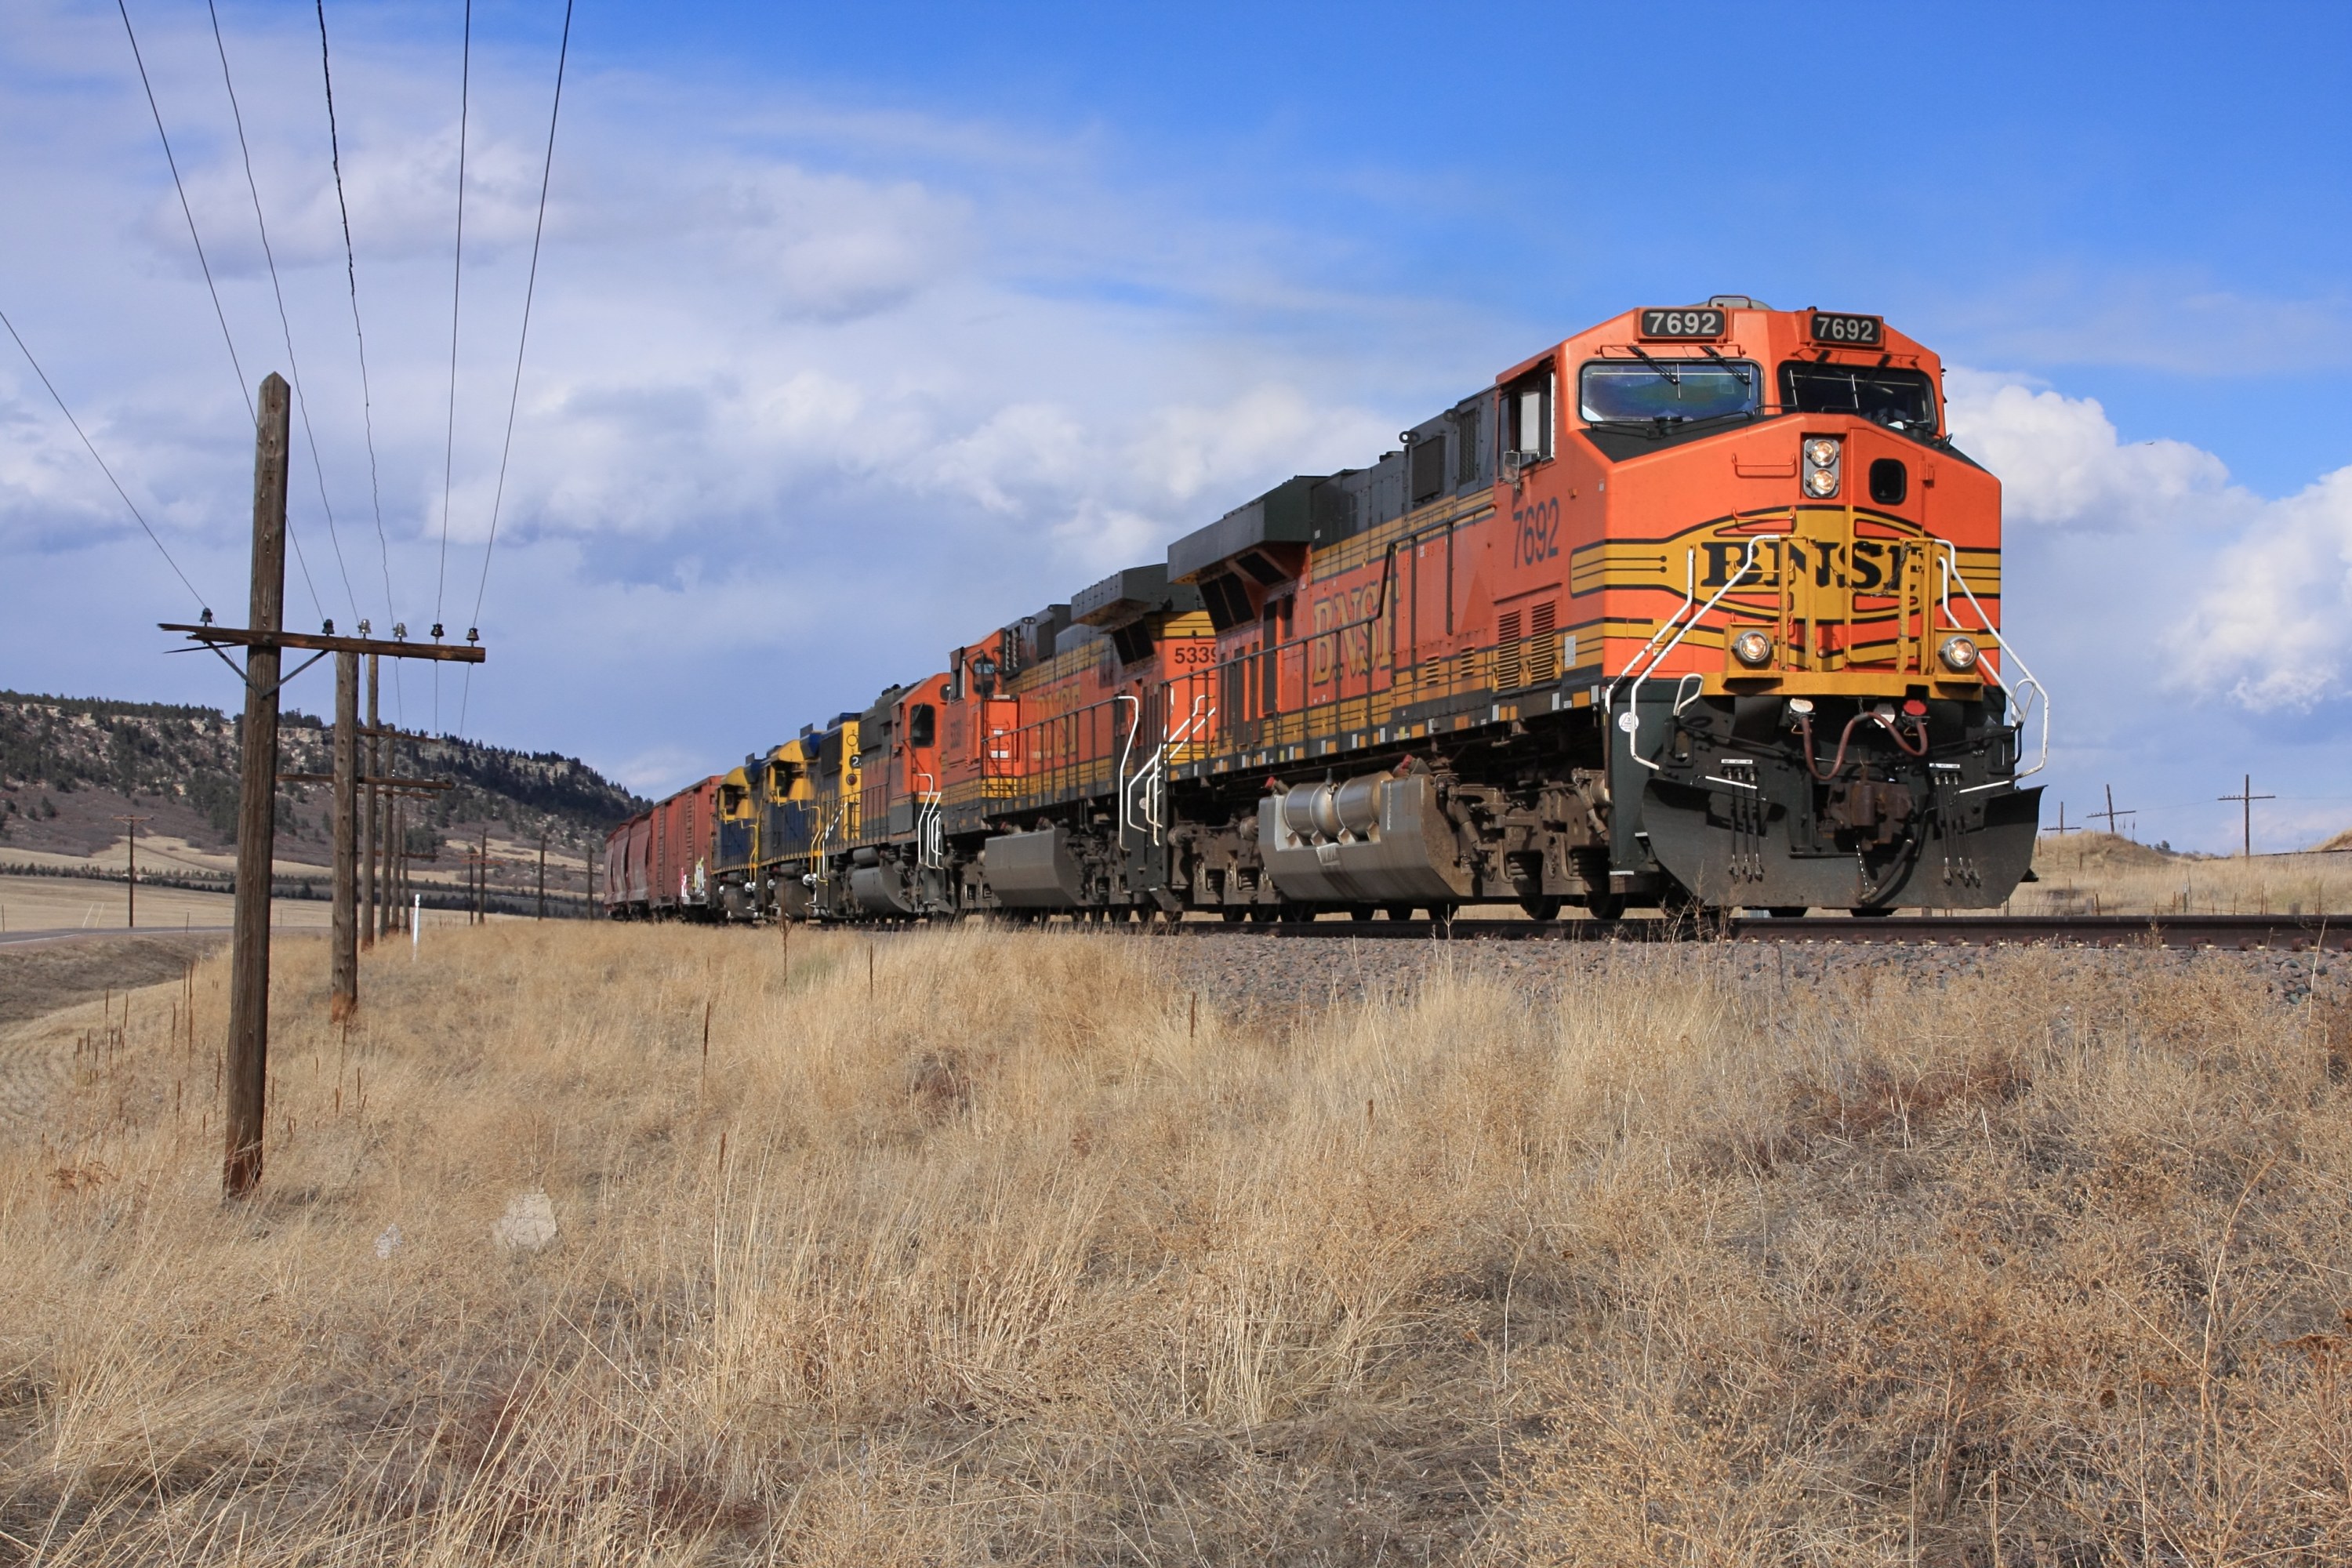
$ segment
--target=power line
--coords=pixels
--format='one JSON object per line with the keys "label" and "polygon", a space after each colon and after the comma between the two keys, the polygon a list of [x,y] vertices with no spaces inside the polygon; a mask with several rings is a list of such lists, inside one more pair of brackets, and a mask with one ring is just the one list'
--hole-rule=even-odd
{"label": "power line", "polygon": [[[456,230],[453,267],[452,315],[449,385],[445,441],[445,479],[435,615],[434,637],[440,637],[445,589],[451,482],[454,466],[454,419],[457,383],[460,300],[461,297],[464,186],[469,100],[471,0],[466,0],[461,47],[461,113],[457,175]],[[434,723],[438,728],[438,668],[435,672]]]}
{"label": "power line", "polygon": [[290,324],[268,237],[247,141],[214,0],[206,1],[252,202],[281,327],[297,405],[300,411],[307,442],[313,459],[314,471],[338,568],[355,620],[360,616],[340,543],[340,536],[328,499],[323,472],[290,331]]}
{"label": "power line", "polygon": [[[118,0],[118,8],[125,26],[127,38],[132,50],[134,59],[167,162],[197,257],[232,363],[233,370],[240,395],[247,406],[249,418],[257,419],[257,414],[235,347],[233,339],[209,265],[176,163],[176,159],[172,151],[148,74],[143,64],[143,56],[138,46],[133,26],[128,15],[125,0]],[[316,610],[320,609],[320,602],[307,565],[307,557],[289,523],[289,533],[307,590],[310,594]]]}
{"label": "power line", "polygon": [[315,0],[321,47],[321,66],[331,142],[331,161],[337,195],[347,261],[347,282],[354,328],[362,395],[363,425],[368,456],[374,525],[378,538],[388,619],[397,619],[389,569],[388,543],[383,524],[377,458],[373,440],[372,397],[356,287],[355,256],[340,166],[339,137],[332,95],[331,64],[323,0]]}
{"label": "power line", "polygon": [[192,239],[232,362],[240,395],[245,399],[250,419],[257,416],[209,266],[204,251],[173,153],[171,149],[127,10],[125,0],[117,1],[142,84],[174,184]]}
{"label": "power line", "polygon": [[[567,0],[542,171],[542,177],[513,380],[488,535],[486,544],[472,624],[478,627],[497,532],[509,458],[541,241],[562,91],[568,54],[568,37],[572,14],[572,0]],[[471,664],[466,666],[459,729],[462,733],[469,702]]]}
{"label": "power line", "polygon": [[0,311],[0,320],[71,427],[173,572],[207,616],[204,597],[194,586],[91,442],[4,311]]}

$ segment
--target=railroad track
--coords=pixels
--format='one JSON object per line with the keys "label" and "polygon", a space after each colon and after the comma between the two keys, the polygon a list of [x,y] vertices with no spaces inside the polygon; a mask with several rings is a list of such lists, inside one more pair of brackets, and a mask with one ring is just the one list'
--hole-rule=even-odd
{"label": "railroad track", "polygon": [[1738,918],[1714,923],[1684,919],[1534,921],[1457,920],[1453,921],[1320,920],[1234,926],[1191,921],[1158,929],[1189,936],[1255,935],[1303,939],[1419,940],[1532,942],[1663,942],[1723,940],[1742,942],[1982,946],[2042,944],[2063,946],[2312,950],[2352,950],[2352,919],[2306,915],[2143,915],[2058,917],[1999,915],[1866,919],[1818,917],[1798,919]]}

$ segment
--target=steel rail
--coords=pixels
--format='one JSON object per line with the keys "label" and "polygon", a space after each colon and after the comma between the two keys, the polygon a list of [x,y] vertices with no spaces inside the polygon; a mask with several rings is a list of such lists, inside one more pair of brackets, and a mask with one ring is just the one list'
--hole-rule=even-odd
{"label": "steel rail", "polygon": [[2029,916],[1990,914],[1934,917],[1846,918],[1769,918],[1528,921],[1459,919],[1452,921],[1320,920],[1239,924],[1192,921],[1136,929],[1190,937],[1251,936],[1295,939],[1627,942],[1712,942],[1972,946],[2039,945],[2105,948],[2352,950],[2352,918],[2294,914]]}

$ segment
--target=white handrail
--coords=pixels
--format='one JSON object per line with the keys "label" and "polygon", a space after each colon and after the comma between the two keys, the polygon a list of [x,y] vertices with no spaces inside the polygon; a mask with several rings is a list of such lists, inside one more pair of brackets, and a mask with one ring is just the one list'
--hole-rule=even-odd
{"label": "white handrail", "polygon": [[943,811],[943,794],[938,789],[936,776],[928,770],[918,770],[913,777],[929,783],[929,789],[918,788],[916,793],[919,807],[916,831],[919,868],[925,869],[939,869],[944,867],[942,820]]}
{"label": "white handrail", "polygon": [[[1135,795],[1142,803],[1145,821],[1139,825],[1150,828],[1153,846],[1160,845],[1164,825],[1160,811],[1159,782],[1164,773],[1169,752],[1190,740],[1217,710],[1212,706],[1202,712],[1208,698],[1205,693],[1196,694],[1192,713],[1155,748],[1150,761],[1139,772],[1135,784]],[[1129,809],[1123,799],[1122,813]]]}
{"label": "white handrail", "polygon": [[[1755,561],[1757,547],[1768,538],[1789,537],[1782,535],[1751,535],[1740,564],[1709,600],[1677,630],[1672,639],[1658,649],[1634,680],[1628,696],[1628,713],[1638,713],[1638,690],[1656,669],[1717,605],[1747,576]],[[1638,719],[1634,727],[1626,731],[1630,758],[1651,771],[1659,771],[1659,764],[1641,756],[1635,744],[1638,732]],[[1696,549],[1691,550],[1691,575],[1695,576]],[[1695,595],[1695,585],[1685,603],[1685,610]],[[1676,698],[1679,705],[1681,686],[1678,682]],[[1612,707],[1615,683],[1612,686]]]}
{"label": "white handrail", "polygon": [[1119,810],[1122,828],[1131,827],[1141,830],[1145,825],[1134,821],[1128,791],[1128,763],[1131,757],[1133,745],[1140,722],[1140,700],[1129,692],[1113,693],[1112,703],[1127,702],[1134,705],[1135,711],[1123,742],[1115,776],[1120,804]]}
{"label": "white handrail", "polygon": [[[1939,541],[1943,545],[1944,595],[1948,621],[1952,620],[1948,611],[1950,584],[1956,581],[1979,616],[1982,632],[1991,637],[2005,658],[2015,660],[2024,679],[2012,689],[2022,698],[2018,720],[2020,729],[2025,727],[2038,698],[2042,724],[2040,756],[2033,766],[2015,773],[2011,779],[2021,779],[2042,770],[2049,761],[2051,740],[2051,700],[2046,688],[2035,678],[2027,664],[1992,623],[1964,576],[1957,559],[1957,546],[1950,541]],[[2029,689],[2033,697],[2024,697]]]}
{"label": "white handrail", "polygon": [[1686,552],[1686,585],[1685,601],[1652,635],[1649,639],[1612,682],[1603,695],[1601,707],[1604,714],[1612,710],[1615,690],[1631,675],[1658,643],[1691,607],[1696,599],[1696,547]]}

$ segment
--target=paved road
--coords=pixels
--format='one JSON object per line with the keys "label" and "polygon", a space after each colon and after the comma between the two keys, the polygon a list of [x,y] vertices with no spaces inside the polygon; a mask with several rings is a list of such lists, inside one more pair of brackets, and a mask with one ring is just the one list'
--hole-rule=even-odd
{"label": "paved road", "polygon": [[0,933],[0,947],[37,946],[76,941],[184,936],[193,934],[231,934],[233,928],[226,925],[210,925],[200,927],[151,927],[134,929],[83,929],[65,928]]}

